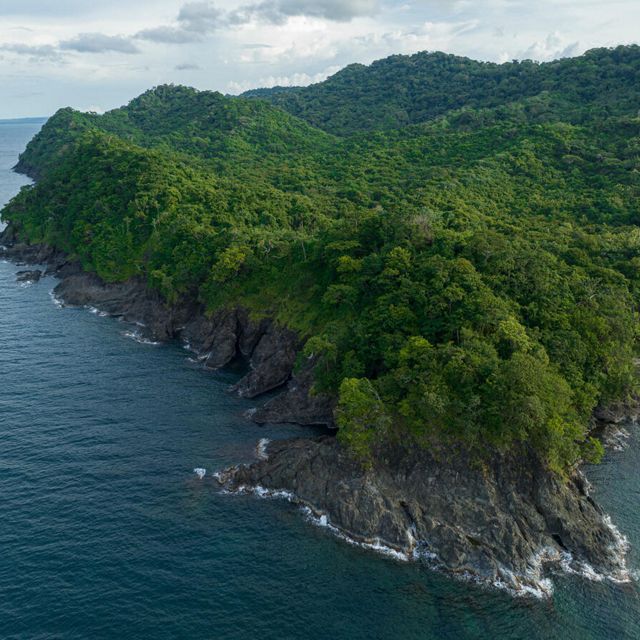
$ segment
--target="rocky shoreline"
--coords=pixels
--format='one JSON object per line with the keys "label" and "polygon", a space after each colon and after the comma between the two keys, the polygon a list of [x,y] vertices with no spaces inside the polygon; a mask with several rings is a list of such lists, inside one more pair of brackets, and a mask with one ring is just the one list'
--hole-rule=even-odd
{"label": "rocky shoreline", "polygon": [[[524,450],[507,456],[496,454],[480,466],[464,451],[408,451],[399,446],[387,448],[372,470],[364,469],[346,454],[335,438],[329,437],[273,442],[263,446],[256,462],[218,472],[217,477],[222,489],[234,492],[251,491],[264,496],[284,497],[306,508],[319,522],[352,541],[371,548],[390,550],[399,557],[421,559],[449,573],[506,588],[515,594],[549,595],[551,587],[542,570],[545,562],[558,562],[563,568],[596,579],[630,580],[625,562],[626,542],[589,494],[589,485],[578,469],[566,480],[547,471],[532,451]],[[24,264],[48,265],[45,272],[61,279],[53,294],[66,305],[92,307],[141,326],[146,338],[157,341],[181,338],[207,367],[214,369],[228,365],[237,358],[246,358],[250,370],[232,389],[242,397],[257,398],[276,389],[280,392],[253,413],[252,419],[259,423],[291,423],[333,426],[334,401],[330,397],[311,394],[314,361],[307,360],[297,367],[302,341],[296,333],[265,318],[255,320],[244,308],[225,309],[208,316],[194,299],[170,306],[140,278],[112,285],[85,271],[61,252],[46,246],[21,243],[11,225],[0,235],[0,257]],[[617,425],[633,408],[622,405],[595,413],[599,425]]]}
{"label": "rocky shoreline", "polygon": [[232,390],[242,397],[252,399],[277,390],[281,391],[255,411],[251,417],[257,423],[292,423],[333,427],[333,400],[328,396],[311,394],[314,361],[308,360],[297,367],[301,343],[296,333],[265,318],[254,320],[245,308],[223,309],[209,316],[201,305],[191,298],[169,306],[157,292],[152,290],[139,278],[120,283],[105,283],[97,275],[83,271],[79,263],[69,260],[64,253],[44,245],[30,245],[18,241],[10,224],[0,236],[0,257],[24,265],[47,265],[44,273],[61,279],[53,294],[63,305],[95,308],[107,314],[138,325],[145,338],[156,343],[179,338],[209,369],[220,369],[240,357],[247,360],[249,371]]}
{"label": "rocky shoreline", "polygon": [[262,496],[283,497],[309,510],[319,522],[345,537],[368,548],[390,551],[403,558],[420,560],[456,576],[504,588],[516,595],[550,596],[553,586],[544,576],[544,563],[557,562],[564,570],[597,580],[607,578],[622,583],[630,580],[625,559],[627,543],[589,494],[590,484],[578,470],[566,480],[548,472],[532,452],[523,450],[509,455],[496,455],[479,466],[463,451],[409,451],[399,446],[368,471],[344,454],[334,437],[310,439],[271,442],[263,448],[264,453],[256,463],[233,467],[217,474],[218,481],[227,492],[253,492]]}

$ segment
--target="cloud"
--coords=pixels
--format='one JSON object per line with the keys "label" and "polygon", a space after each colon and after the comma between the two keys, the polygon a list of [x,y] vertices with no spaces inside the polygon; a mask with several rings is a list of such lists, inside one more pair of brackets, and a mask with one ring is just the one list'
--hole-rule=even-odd
{"label": "cloud", "polygon": [[200,70],[201,68],[199,65],[191,63],[182,63],[175,66],[173,70],[179,71]]}
{"label": "cloud", "polygon": [[264,87],[268,88],[278,86],[302,86],[320,82],[339,71],[341,67],[337,65],[329,67],[318,73],[312,75],[305,73],[294,73],[290,75],[260,77],[256,82],[248,81],[239,82],[234,81],[228,82],[228,89],[231,94],[239,94],[257,87]]}
{"label": "cloud", "polygon": [[336,21],[349,21],[357,17],[372,16],[379,12],[380,6],[378,0],[265,0],[257,6],[257,11],[267,16],[272,15],[285,17],[304,16],[316,17]]}
{"label": "cloud", "polygon": [[535,42],[517,56],[520,59],[530,59],[538,61],[545,61],[575,56],[582,52],[579,42],[575,42],[565,45],[560,35],[556,32],[547,35],[545,40]]}
{"label": "cloud", "polygon": [[57,60],[61,57],[57,48],[52,45],[30,45],[17,43],[0,44],[0,50],[26,57],[34,61],[51,60]]}
{"label": "cloud", "polygon": [[142,30],[136,34],[136,38],[159,43],[176,44],[184,44],[198,42],[217,29],[228,24],[222,11],[209,2],[191,2],[183,5],[179,12],[176,25],[164,25]]}
{"label": "cloud", "polygon": [[94,53],[115,52],[127,54],[138,54],[140,51],[130,38],[123,36],[113,36],[97,33],[82,33],[73,38],[60,42],[59,47],[62,50],[68,50],[83,53]]}
{"label": "cloud", "polygon": [[182,29],[189,32],[205,34],[209,33],[221,25],[222,11],[218,9],[213,5],[207,2],[191,2],[182,6],[177,19]]}
{"label": "cloud", "polygon": [[232,26],[239,26],[255,22],[260,22],[272,24],[285,24],[291,17],[307,17],[318,18],[340,22],[347,22],[358,17],[371,17],[378,13],[381,9],[379,0],[262,0],[262,2],[242,6],[237,10],[229,12],[226,17],[227,23]]}
{"label": "cloud", "polygon": [[158,27],[146,29],[139,32],[135,35],[136,38],[158,43],[173,44],[186,44],[200,41],[203,34],[191,32],[182,28],[173,26],[160,26]]}
{"label": "cloud", "polygon": [[289,18],[305,16],[341,22],[347,22],[357,17],[372,16],[379,12],[380,8],[379,0],[262,0],[261,2],[243,5],[237,9],[229,11],[223,11],[210,2],[190,2],[183,5],[179,12],[174,25],[163,25],[142,30],[134,36],[139,39],[168,44],[184,44],[202,41],[205,37],[220,29],[245,26],[252,23],[285,24]]}

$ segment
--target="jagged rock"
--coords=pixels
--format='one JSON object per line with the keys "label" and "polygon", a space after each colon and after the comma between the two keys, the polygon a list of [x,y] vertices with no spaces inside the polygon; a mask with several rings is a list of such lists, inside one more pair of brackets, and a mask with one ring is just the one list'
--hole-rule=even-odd
{"label": "jagged rock", "polygon": [[30,282],[34,283],[40,280],[43,272],[40,270],[27,270],[23,271],[18,271],[16,274],[16,280],[23,283]]}
{"label": "jagged rock", "polygon": [[544,589],[540,565],[544,558],[569,562],[569,552],[577,569],[589,565],[594,571],[627,580],[623,541],[588,494],[587,484],[579,473],[566,480],[546,469],[532,452],[507,455],[496,454],[485,464],[477,463],[463,451],[435,453],[423,450],[385,448],[384,461],[367,471],[344,452],[334,437],[273,442],[267,446],[267,458],[248,466],[235,467],[219,474],[220,480],[229,491],[260,487],[268,490],[292,492],[298,502],[327,517],[329,523],[357,541],[384,545],[406,553],[429,558],[439,567],[451,572],[505,585],[513,589]]}
{"label": "jagged rock", "polygon": [[45,245],[29,245],[21,243],[16,243],[11,245],[5,245],[0,249],[0,254],[3,258],[14,261],[19,264],[44,264],[55,258],[57,252]]}
{"label": "jagged rock", "polygon": [[[482,466],[463,453],[387,449],[375,468],[367,471],[345,454],[334,438],[275,442],[267,448],[268,458],[248,467],[235,467],[219,476],[229,489],[258,486],[294,492],[298,501],[327,516],[331,523],[358,541],[381,543],[408,553],[416,549],[435,556],[440,566],[453,572],[501,582],[515,589],[540,587],[540,563],[543,555],[554,558],[570,552],[578,563],[589,563],[594,570],[625,579],[624,544],[587,493],[587,483],[578,474],[567,480],[550,473],[530,451],[509,457],[497,454]],[[329,424],[333,408],[332,399],[308,393],[313,385],[313,361],[291,378],[300,343],[297,334],[265,320],[253,322],[245,309],[224,310],[206,318],[200,305],[188,300],[171,307],[140,278],[121,283],[106,283],[93,274],[86,273],[63,253],[42,245],[22,245],[11,226],[0,237],[3,258],[49,265],[48,271],[63,279],[54,292],[68,304],[93,306],[133,322],[143,323],[154,340],[163,340],[181,334],[199,354],[207,353],[209,366],[223,366],[239,353],[250,357],[252,371],[234,387],[239,394],[251,398],[288,383],[286,390],[257,411],[254,417],[259,422],[295,421],[304,424]],[[614,422],[629,415],[629,406],[600,411],[598,419]]]}
{"label": "jagged rock", "polygon": [[251,356],[251,371],[235,385],[234,389],[241,397],[253,398],[279,387],[288,381],[295,364],[299,343],[299,339],[295,333],[287,329],[272,324],[260,339]]}
{"label": "jagged rock", "polygon": [[598,423],[605,424],[619,424],[623,422],[636,421],[640,415],[640,398],[634,396],[626,401],[614,403],[607,405],[600,405],[594,410],[593,417]]}
{"label": "jagged rock", "polygon": [[181,334],[183,339],[189,344],[190,348],[202,355],[208,368],[216,369],[225,366],[235,358],[237,349],[237,315],[235,310],[224,309],[209,317],[205,315],[200,314],[188,322]]}
{"label": "jagged rock", "polygon": [[149,290],[142,279],[134,279],[121,283],[106,283],[94,274],[82,272],[65,277],[54,290],[54,294],[68,305],[77,306],[93,306],[105,312],[142,325],[148,335],[155,340],[166,340],[174,337],[179,327],[183,325],[189,312],[187,308],[168,306],[157,292]]}
{"label": "jagged rock", "polygon": [[259,424],[272,423],[295,423],[303,425],[325,425],[331,428],[335,427],[333,416],[335,405],[335,399],[325,394],[313,392],[314,378],[313,364],[310,363],[300,371],[294,374],[284,391],[256,410],[251,416],[252,420]]}
{"label": "jagged rock", "polygon": [[240,353],[246,357],[250,357],[253,353],[261,339],[269,329],[271,325],[271,320],[267,318],[263,318],[257,321],[253,321],[250,316],[249,312],[245,309],[240,308],[237,312],[238,326],[238,348]]}

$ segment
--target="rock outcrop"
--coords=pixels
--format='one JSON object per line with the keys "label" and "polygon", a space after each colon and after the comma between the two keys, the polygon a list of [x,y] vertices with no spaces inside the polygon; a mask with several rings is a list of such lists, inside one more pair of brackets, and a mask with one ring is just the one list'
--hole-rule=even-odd
{"label": "rock outcrop", "polygon": [[16,272],[16,278],[17,282],[28,283],[36,283],[41,279],[42,275],[42,270],[24,270]]}
{"label": "rock outcrop", "polygon": [[550,587],[541,572],[544,561],[560,561],[566,569],[621,580],[629,579],[625,564],[625,544],[620,535],[589,495],[587,482],[579,472],[565,479],[547,470],[533,453],[524,451],[519,455],[496,455],[481,465],[462,451],[432,452],[421,450],[385,449],[383,461],[368,471],[346,454],[335,438],[328,436],[315,440],[302,439],[269,443],[264,458],[251,465],[234,467],[218,474],[219,480],[227,490],[291,495],[291,499],[309,508],[327,524],[353,540],[378,547],[382,545],[416,558],[424,558],[446,571],[506,587],[516,592],[544,594]]}
{"label": "rock outcrop", "polygon": [[[231,389],[243,397],[255,398],[284,386],[291,380],[300,346],[300,338],[295,332],[274,323],[267,318],[254,319],[245,308],[222,309],[210,315],[195,300],[186,298],[174,305],[167,304],[158,292],[150,289],[142,278],[135,278],[125,282],[107,283],[94,274],[83,271],[78,262],[70,261],[66,255],[45,245],[31,245],[20,242],[14,229],[10,224],[0,236],[0,256],[19,263],[47,264],[46,274],[57,276],[60,280],[53,294],[66,305],[94,307],[101,311],[139,325],[145,338],[155,341],[164,341],[175,338],[183,339],[209,369],[217,369],[226,366],[239,356],[248,360],[251,370]],[[306,424],[327,424],[331,419],[331,406],[326,398],[317,398],[305,393],[311,388],[312,372],[307,371],[296,381],[288,386],[280,403],[277,396],[270,401],[267,408],[256,413],[261,416],[260,422],[300,422]]]}
{"label": "rock outcrop", "polygon": [[252,417],[254,421],[260,424],[289,422],[307,426],[318,425],[323,425],[331,428],[335,427],[334,418],[335,398],[321,393],[317,393],[314,389],[314,362],[307,362],[300,370],[294,373],[285,390],[256,410]]}

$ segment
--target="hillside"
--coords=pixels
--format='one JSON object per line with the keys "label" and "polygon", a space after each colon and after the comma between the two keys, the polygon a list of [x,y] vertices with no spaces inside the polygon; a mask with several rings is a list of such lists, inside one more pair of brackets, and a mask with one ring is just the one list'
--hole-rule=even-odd
{"label": "hillside", "polygon": [[357,131],[395,128],[429,121],[450,111],[464,107],[472,109],[492,108],[547,92],[558,99],[559,109],[547,115],[551,118],[577,122],[636,111],[640,96],[640,74],[638,46],[591,50],[580,58],[566,59],[541,64],[528,61],[499,64],[482,62],[443,53],[420,53],[410,56],[395,55],[366,66],[358,64],[350,65],[325,81],[308,87],[264,89],[249,91],[244,96],[266,100],[324,130],[337,135],[348,135]]}
{"label": "hillside", "polygon": [[23,240],[50,244],[80,258],[84,267],[110,283],[141,275],[170,302],[195,297],[212,311],[239,305],[297,331],[307,343],[303,353],[314,360],[316,388],[338,399],[336,415],[341,442],[367,466],[393,441],[427,446],[460,442],[480,456],[532,446],[554,470],[566,471],[581,458],[597,459],[602,447],[587,434],[594,407],[628,397],[636,387],[632,361],[637,352],[640,287],[640,120],[638,113],[640,47],[621,47],[544,65],[529,63],[494,65],[438,54],[396,56],[368,67],[352,66],[325,82],[310,88],[258,93],[272,101],[228,97],[181,87],[159,87],[102,117],[64,109],[51,118],[21,157],[19,168],[38,178],[37,185],[24,189],[2,213]]}

